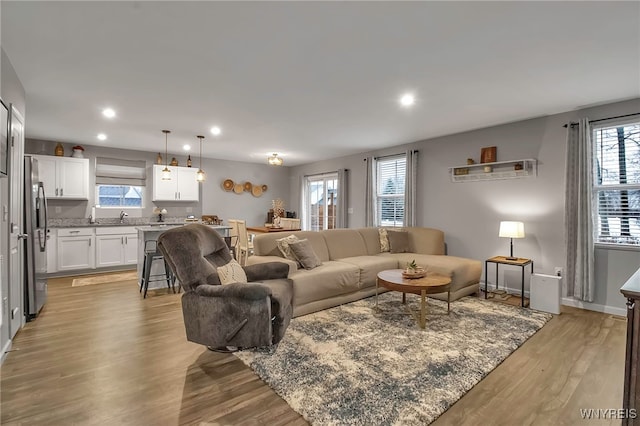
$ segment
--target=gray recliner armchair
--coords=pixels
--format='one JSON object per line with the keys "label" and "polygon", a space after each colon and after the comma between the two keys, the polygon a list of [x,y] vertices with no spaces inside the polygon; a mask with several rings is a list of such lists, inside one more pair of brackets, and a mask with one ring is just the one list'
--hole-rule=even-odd
{"label": "gray recliner armchair", "polygon": [[245,348],[267,346],[278,343],[283,337],[292,315],[292,282],[287,278],[289,267],[286,263],[274,262],[243,267],[249,283],[236,283],[221,285],[216,268],[227,264],[231,259],[229,248],[217,231],[204,225],[192,224],[164,231],[158,238],[158,248],[185,291],[181,299],[187,340],[204,345],[212,349],[230,347]]}

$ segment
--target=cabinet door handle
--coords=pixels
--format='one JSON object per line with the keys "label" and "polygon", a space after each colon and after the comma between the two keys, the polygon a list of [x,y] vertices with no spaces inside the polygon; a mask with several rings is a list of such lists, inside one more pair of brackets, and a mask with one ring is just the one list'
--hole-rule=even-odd
{"label": "cabinet door handle", "polygon": [[122,235],[121,240],[121,244],[124,245],[124,238]]}
{"label": "cabinet door handle", "polygon": [[55,190],[55,195],[58,196],[58,193],[59,191],[57,187]]}
{"label": "cabinet door handle", "polygon": [[125,244],[128,244],[128,236],[125,236]]}
{"label": "cabinet door handle", "polygon": [[60,196],[63,196],[63,188],[60,188]]}
{"label": "cabinet door handle", "polygon": [[77,230],[71,230],[73,231],[69,231],[69,233],[78,233],[81,231]]}
{"label": "cabinet door handle", "polygon": [[89,246],[91,247],[92,246],[92,242],[90,238],[89,240]]}

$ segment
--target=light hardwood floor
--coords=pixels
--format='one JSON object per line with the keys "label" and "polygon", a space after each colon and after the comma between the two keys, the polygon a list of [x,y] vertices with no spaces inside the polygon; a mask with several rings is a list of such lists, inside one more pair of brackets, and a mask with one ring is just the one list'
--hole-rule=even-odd
{"label": "light hardwood floor", "polygon": [[[71,288],[71,278],[58,278],[49,281],[49,299],[40,317],[19,332],[0,372],[1,424],[47,425],[233,425],[238,424],[303,425],[307,422],[296,413],[249,369],[232,355],[215,353],[185,340],[179,294],[169,294],[164,290],[152,292],[143,301],[134,281]],[[621,318],[566,307],[561,315],[554,318],[437,420],[434,425],[503,425],[619,424],[619,421],[581,421],[580,408],[620,408],[623,384],[625,323]]]}

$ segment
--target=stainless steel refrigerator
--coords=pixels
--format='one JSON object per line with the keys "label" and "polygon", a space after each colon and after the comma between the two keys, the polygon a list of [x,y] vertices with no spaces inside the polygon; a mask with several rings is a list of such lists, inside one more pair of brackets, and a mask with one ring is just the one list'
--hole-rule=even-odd
{"label": "stainless steel refrigerator", "polygon": [[38,315],[47,298],[47,256],[46,252],[48,239],[47,218],[47,201],[44,189],[44,183],[39,180],[38,169],[38,160],[30,156],[25,156],[25,187],[24,208],[25,215],[24,232],[27,236],[25,254],[25,312],[26,320],[30,321]]}

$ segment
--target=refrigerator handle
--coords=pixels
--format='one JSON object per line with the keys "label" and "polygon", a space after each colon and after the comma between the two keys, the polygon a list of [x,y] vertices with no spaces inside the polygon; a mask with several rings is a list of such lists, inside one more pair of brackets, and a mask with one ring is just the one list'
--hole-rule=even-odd
{"label": "refrigerator handle", "polygon": [[[47,240],[48,230],[48,204],[45,192],[43,183],[39,181],[38,188],[38,198],[40,198],[40,193],[42,197],[40,204],[40,208],[43,209],[44,217],[44,238],[41,239],[40,247],[40,251],[42,252],[46,251]],[[39,211],[38,216],[39,218]]]}

